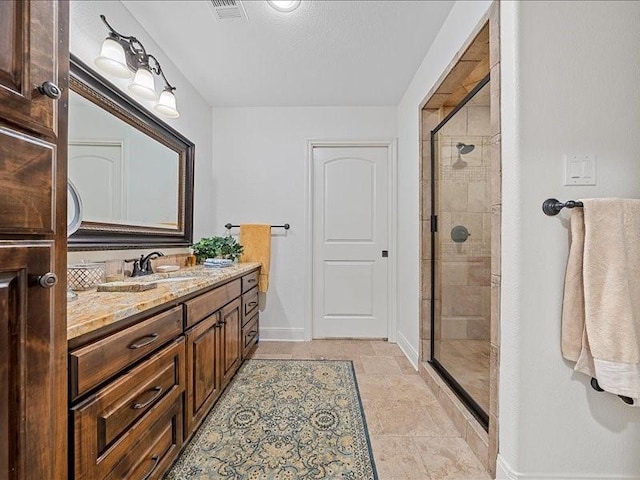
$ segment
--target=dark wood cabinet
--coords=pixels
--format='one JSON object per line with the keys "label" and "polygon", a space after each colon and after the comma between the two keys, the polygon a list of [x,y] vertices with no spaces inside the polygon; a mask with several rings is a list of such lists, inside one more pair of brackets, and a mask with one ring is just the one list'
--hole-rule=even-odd
{"label": "dark wood cabinet", "polygon": [[[252,317],[243,322],[243,297],[240,290],[246,276],[257,277],[253,271],[243,277],[234,279],[203,292],[159,306],[165,310],[141,317],[111,333],[96,332],[83,343],[74,345],[68,354],[70,369],[69,378],[72,452],[70,478],[81,480],[160,478],[175,459],[185,442],[193,435],[240,367],[243,352],[248,352],[256,341],[258,332],[258,310],[251,307]],[[246,293],[246,306],[254,300],[255,288]]]}
{"label": "dark wood cabinet", "polygon": [[[259,298],[257,285],[242,294],[242,314],[241,347],[242,349],[241,356],[243,360],[247,358],[257,343],[259,338],[259,323],[258,319],[259,311]],[[258,276],[258,272],[255,272],[243,278],[243,284],[248,286],[257,283]],[[256,280],[253,282],[250,280]]]}
{"label": "dark wood cabinet", "polygon": [[53,341],[53,333],[48,321],[55,316],[52,290],[40,287],[36,277],[52,270],[52,244],[44,245],[0,246],[0,303],[2,319],[0,323],[0,443],[0,478],[33,478],[34,472],[49,472],[47,462],[53,463],[54,452],[48,448],[40,451],[44,446],[38,436],[39,431],[49,435],[55,431],[56,409],[57,404],[39,401],[43,398],[55,398],[56,391],[49,381],[56,373],[56,359],[50,356],[50,345]]}
{"label": "dark wood cabinet", "polygon": [[229,304],[222,308],[221,312],[220,345],[221,350],[220,354],[222,371],[221,376],[222,388],[224,389],[238,369],[241,361],[241,304],[240,297]]}
{"label": "dark wood cabinet", "polygon": [[117,333],[70,352],[70,392],[72,401],[108,379],[129,365],[153,352],[157,347],[182,334],[183,312],[180,305],[138,323]]}
{"label": "dark wood cabinet", "polygon": [[[60,47],[68,45],[67,36],[68,3],[64,2],[41,0],[9,0],[0,2],[0,104],[0,117],[20,127],[42,135],[55,138],[60,132],[57,118],[59,114],[58,110],[65,108],[56,98],[52,98],[38,88],[50,81],[45,87],[52,88],[51,84],[61,90],[66,88],[68,67],[64,68],[67,63],[68,49],[61,50]],[[55,96],[55,90],[49,89],[49,95]]]}
{"label": "dark wood cabinet", "polygon": [[[183,395],[185,387],[185,341],[182,335],[164,348],[72,408],[74,436],[74,468],[72,479],[85,480],[136,478],[153,478],[133,474],[140,471],[155,472],[155,479],[175,458],[183,443]],[[157,468],[160,463],[164,468]]]}
{"label": "dark wood cabinet", "polygon": [[221,385],[219,353],[219,343],[220,311],[211,315],[187,332],[187,397],[185,417],[186,437],[190,436],[201,422],[221,393]]}
{"label": "dark wood cabinet", "polygon": [[[66,176],[68,41],[68,3],[44,0],[34,1],[0,1],[0,384],[0,478],[13,480],[40,479],[62,480],[67,478],[67,453],[66,296]],[[46,81],[48,85],[50,97],[37,88]]]}

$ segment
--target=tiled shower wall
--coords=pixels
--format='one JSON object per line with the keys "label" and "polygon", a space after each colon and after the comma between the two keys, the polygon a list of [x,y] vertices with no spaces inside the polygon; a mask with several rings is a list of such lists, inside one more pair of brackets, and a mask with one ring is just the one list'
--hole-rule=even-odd
{"label": "tiled shower wall", "polygon": [[[491,228],[490,179],[490,108],[486,106],[466,106],[457,112],[438,133],[438,173],[436,179],[439,204],[438,209],[440,240],[440,250],[436,258],[440,263],[436,280],[437,298],[441,299],[441,327],[436,339],[462,339],[489,340],[490,330]],[[452,168],[453,164],[459,159],[456,146],[459,142],[475,146],[474,150],[460,157],[467,164],[462,168]],[[457,243],[452,240],[450,232],[457,225],[465,226],[471,235],[464,243]]]}

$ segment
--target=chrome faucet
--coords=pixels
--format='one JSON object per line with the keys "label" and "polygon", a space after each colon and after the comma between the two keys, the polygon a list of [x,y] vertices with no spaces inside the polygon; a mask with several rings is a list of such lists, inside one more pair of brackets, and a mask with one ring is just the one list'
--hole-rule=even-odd
{"label": "chrome faucet", "polygon": [[155,251],[145,256],[141,254],[140,259],[129,259],[124,261],[127,263],[133,263],[133,270],[131,276],[134,277],[148,275],[154,273],[151,266],[150,261],[151,260],[165,255],[161,252]]}

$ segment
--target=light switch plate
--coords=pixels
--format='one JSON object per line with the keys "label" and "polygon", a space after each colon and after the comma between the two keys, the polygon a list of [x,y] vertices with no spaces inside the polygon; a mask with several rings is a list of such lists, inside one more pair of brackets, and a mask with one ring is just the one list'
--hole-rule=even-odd
{"label": "light switch plate", "polygon": [[596,185],[596,156],[591,154],[565,154],[564,158],[565,166],[565,186],[583,186]]}

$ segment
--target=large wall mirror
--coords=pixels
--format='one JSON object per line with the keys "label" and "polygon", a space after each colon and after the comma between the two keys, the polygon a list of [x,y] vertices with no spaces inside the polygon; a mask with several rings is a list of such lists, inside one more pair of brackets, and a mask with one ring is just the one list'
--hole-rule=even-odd
{"label": "large wall mirror", "polygon": [[192,239],[194,144],[127,96],[72,54],[69,102],[68,171],[70,181],[75,185],[83,204],[83,218],[79,230],[69,238],[69,248],[75,250],[89,249],[190,246]]}

